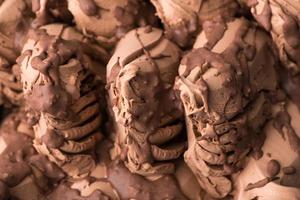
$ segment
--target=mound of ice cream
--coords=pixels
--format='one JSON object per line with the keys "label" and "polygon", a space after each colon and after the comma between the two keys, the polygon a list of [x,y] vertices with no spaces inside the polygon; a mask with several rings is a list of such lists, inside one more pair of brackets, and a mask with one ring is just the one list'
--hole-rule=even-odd
{"label": "mound of ice cream", "polygon": [[[35,136],[34,145],[38,152],[47,155],[50,160],[56,163],[64,169],[70,176],[76,177],[85,176],[96,165],[92,155],[92,151],[99,140],[103,138],[100,128],[102,119],[101,114],[100,98],[101,94],[99,88],[100,84],[97,80],[97,76],[93,73],[92,66],[95,64],[93,59],[89,56],[90,49],[85,49],[80,41],[72,40],[67,40],[54,36],[48,35],[45,29],[42,29],[31,32],[22,52],[19,62],[21,69],[21,76],[26,103],[39,115],[38,123],[34,126]],[[95,55],[102,54],[92,49]],[[102,67],[100,63],[97,67]],[[48,26],[49,33],[51,31]]]}
{"label": "mound of ice cream", "polygon": [[273,39],[279,51],[279,57],[283,65],[281,70],[282,82],[284,88],[294,102],[300,109],[300,95],[299,91],[300,79],[300,60],[299,56],[300,50],[300,5],[299,1],[295,0],[269,0],[247,1],[243,1],[250,7],[253,15],[260,25],[264,28],[271,33]]}
{"label": "mound of ice cream", "polygon": [[185,155],[185,160],[196,176],[200,184],[208,193],[217,198],[222,198],[229,194],[233,188],[230,175],[242,168],[244,157],[252,151],[259,151],[259,145],[264,141],[260,131],[268,118],[270,111],[270,104],[267,94],[276,91],[277,81],[275,68],[277,63],[271,50],[270,41],[267,35],[245,19],[241,18],[228,23],[221,21],[207,21],[204,25],[204,30],[198,37],[193,50],[182,59],[179,69],[179,77],[175,87],[180,91],[180,95],[185,111],[189,147]]}
{"label": "mound of ice cream", "polygon": [[292,0],[285,1],[281,0],[260,0],[256,1],[246,1],[247,5],[251,8],[251,12],[260,25],[268,31],[270,31],[273,38],[279,50],[280,56],[281,61],[283,62],[284,66],[292,70],[296,73],[300,71],[300,61],[298,55],[300,51],[300,38],[299,25],[300,15],[299,16],[300,9],[300,5],[298,1]]}
{"label": "mound of ice cream", "polygon": [[238,9],[238,3],[234,0],[174,0],[150,0],[155,5],[156,9],[158,15],[162,21],[166,30],[168,36],[171,37],[180,47],[190,46],[194,40],[195,35],[201,30],[201,26],[204,21],[212,19],[218,17],[223,17],[229,19],[234,16]]}
{"label": "mound of ice cream", "polygon": [[181,107],[172,89],[177,72],[180,56],[180,51],[177,46],[165,38],[162,30],[150,27],[131,30],[118,44],[114,54],[108,64],[107,73],[109,96],[110,103],[116,125],[115,148],[116,153],[124,157],[125,164],[133,173],[137,173],[149,177],[157,176],[159,177],[164,174],[169,174],[174,172],[174,165],[169,161],[177,158],[184,152],[184,144],[173,144],[163,148],[163,145],[182,133],[183,125],[181,121]]}
{"label": "mound of ice cream", "polygon": [[128,31],[138,26],[144,26],[148,24],[152,25],[156,24],[157,20],[154,16],[154,10],[151,4],[141,0],[116,0],[112,1],[100,0],[68,0],[68,7],[74,17],[77,26],[84,34],[95,38],[102,45],[108,47],[112,47],[118,40],[121,37]]}

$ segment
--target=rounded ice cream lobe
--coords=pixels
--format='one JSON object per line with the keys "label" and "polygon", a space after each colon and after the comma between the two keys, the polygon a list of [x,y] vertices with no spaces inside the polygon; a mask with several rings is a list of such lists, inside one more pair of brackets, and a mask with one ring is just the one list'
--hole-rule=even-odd
{"label": "rounded ice cream lobe", "polygon": [[141,0],[116,0],[112,1],[100,0],[68,0],[68,8],[71,12],[73,14],[76,25],[83,34],[87,36],[93,37],[102,45],[109,48],[114,47],[118,40],[129,31],[135,27],[144,26],[148,24],[155,25],[157,21],[154,15],[154,10],[151,4]]}
{"label": "rounded ice cream lobe", "polygon": [[167,35],[175,42],[181,47],[187,47],[191,46],[197,34],[201,31],[201,27],[205,21],[220,17],[227,20],[232,18],[238,10],[238,3],[234,0],[170,0],[151,0],[156,9],[157,14],[163,23]]}
{"label": "rounded ice cream lobe", "polygon": [[[230,176],[242,168],[245,157],[252,151],[256,151],[263,142],[263,136],[260,131],[269,117],[270,108],[268,94],[277,90],[277,77],[275,69],[277,61],[271,50],[270,39],[265,33],[246,20],[242,18],[231,22],[217,21],[207,21],[211,23],[208,30],[204,29],[197,39],[193,50],[184,56],[179,67],[179,76],[175,87],[180,93],[181,100],[184,105],[189,147],[185,155],[185,160],[196,176],[200,185],[211,195],[216,198],[222,198],[228,195],[233,188]],[[214,29],[215,25],[224,27],[219,29]],[[208,31],[215,30],[215,32]]]}
{"label": "rounded ice cream lobe", "polygon": [[133,173],[137,173],[150,178],[159,177],[164,174],[169,174],[174,172],[174,165],[168,161],[178,158],[184,150],[184,144],[173,144],[165,148],[159,147],[181,134],[183,128],[181,120],[182,113],[180,104],[172,88],[176,77],[180,55],[180,51],[177,46],[165,38],[162,30],[150,27],[145,27],[132,30],[119,42],[115,52],[108,64],[107,73],[109,96],[110,104],[112,108],[111,112],[115,122],[116,129],[114,153],[126,151],[124,159],[125,164]]}
{"label": "rounded ice cream lobe", "polygon": [[[94,72],[95,64],[98,68],[102,68],[101,59],[97,61],[92,59],[90,51],[97,55],[103,54],[91,46],[87,48],[79,35],[75,35],[76,31],[71,31],[58,24],[59,25],[48,26],[32,32],[24,46],[22,55],[19,59],[19,63],[21,67],[21,78],[23,85],[24,94],[28,105],[39,114],[39,118],[38,123],[34,125],[35,137],[35,148],[41,153],[47,155],[49,159],[57,164],[72,177],[86,176],[95,166],[95,161],[92,155],[95,146],[103,137],[100,128],[102,119],[100,98],[102,94],[100,93],[101,81]],[[50,35],[57,33],[60,37]]]}

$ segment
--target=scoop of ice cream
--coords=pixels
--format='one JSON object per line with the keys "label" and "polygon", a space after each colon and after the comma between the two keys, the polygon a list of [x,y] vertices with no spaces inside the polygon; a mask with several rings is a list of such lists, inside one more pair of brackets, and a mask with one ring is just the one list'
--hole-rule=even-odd
{"label": "scoop of ice cream", "polygon": [[279,55],[282,62],[284,66],[296,73],[300,73],[300,61],[299,57],[300,47],[300,33],[299,29],[300,25],[300,5],[298,1],[294,0],[282,1],[284,0],[266,0],[248,1],[244,0],[250,8],[253,15],[260,25],[267,30],[271,32],[273,39],[279,50]]}
{"label": "scoop of ice cream", "polygon": [[236,12],[238,5],[235,0],[183,0],[150,0],[156,8],[158,16],[159,16],[163,23],[168,35],[178,44],[183,47],[187,46],[191,46],[195,36],[200,30],[201,25],[205,21],[217,17],[231,18]]}
{"label": "scoop of ice cream", "polygon": [[262,0],[252,1],[244,0],[243,2],[250,7],[253,15],[259,24],[268,31],[270,31],[273,39],[279,51],[279,57],[283,66],[280,70],[280,74],[284,88],[293,101],[298,105],[298,109],[300,109],[300,95],[297,88],[299,87],[300,77],[300,61],[299,57],[300,49],[300,5],[297,0]]}
{"label": "scoop of ice cream", "polygon": [[267,94],[276,90],[277,86],[277,80],[275,68],[277,63],[271,48],[270,38],[262,31],[244,19],[237,19],[232,22],[214,21],[207,21],[203,31],[198,37],[193,50],[183,57],[179,70],[179,78],[176,83],[176,87],[179,91],[185,110],[189,147],[185,155],[185,161],[195,174],[201,186],[212,196],[216,198],[224,198],[232,189],[232,184],[230,178],[231,174],[241,169],[244,157],[253,149],[258,149],[257,145],[262,144],[263,140],[260,136],[260,130],[269,116],[270,108]]}
{"label": "scoop of ice cream", "polygon": [[94,36],[99,43],[108,47],[112,47],[116,43],[118,39],[131,29],[137,26],[143,26],[147,24],[152,24],[152,25],[156,23],[156,19],[154,15],[154,9],[150,6],[152,5],[145,2],[146,1],[136,0],[118,0],[114,1],[98,0],[68,0],[68,7],[71,12],[74,16],[75,22],[78,28],[86,35]]}
{"label": "scoop of ice cream", "polygon": [[[100,100],[102,95],[101,88],[102,83],[97,80],[97,74],[92,73],[96,63],[92,57],[102,55],[100,52],[90,48],[80,41],[76,39],[79,35],[67,34],[72,32],[59,25],[50,25],[31,33],[28,40],[24,46],[22,56],[18,59],[21,67],[21,77],[23,85],[23,89],[27,104],[34,110],[41,114],[38,123],[34,126],[35,136],[34,145],[38,152],[47,155],[49,159],[62,167],[70,176],[75,177],[86,176],[95,165],[95,162],[91,154],[98,141],[102,139],[103,137],[100,131],[101,119],[101,111]],[[97,67],[101,68],[99,61]]]}
{"label": "scoop of ice cream", "polygon": [[[300,198],[300,170],[299,172],[300,160],[299,148],[300,142],[300,127],[298,122],[300,118],[300,114],[296,107],[296,105],[289,101],[284,104],[281,103],[273,107],[273,112],[274,120],[269,121],[264,130],[266,134],[266,139],[262,149],[264,153],[261,159],[257,160],[250,158],[247,164],[241,173],[235,175],[234,180],[236,189],[234,193],[235,199],[239,200],[248,199],[252,199],[258,197],[262,199],[280,199],[284,200]],[[277,173],[272,175],[272,171],[276,171],[277,169]],[[280,124],[284,125],[282,127],[278,126]],[[275,165],[271,163],[277,163]]]}
{"label": "scoop of ice cream", "polygon": [[121,148],[121,154],[126,148],[125,164],[132,172],[141,174],[145,176],[151,176],[174,172],[174,166],[169,162],[158,163],[154,161],[165,161],[174,159],[179,157],[183,150],[184,146],[175,144],[165,148],[157,147],[174,138],[180,133],[182,128],[181,119],[181,108],[178,100],[172,88],[177,72],[180,55],[180,50],[172,43],[164,37],[162,30],[150,27],[144,28],[134,29],[125,35],[118,44],[115,52],[107,66],[107,74],[109,95],[109,99],[117,129],[115,141],[115,149]]}

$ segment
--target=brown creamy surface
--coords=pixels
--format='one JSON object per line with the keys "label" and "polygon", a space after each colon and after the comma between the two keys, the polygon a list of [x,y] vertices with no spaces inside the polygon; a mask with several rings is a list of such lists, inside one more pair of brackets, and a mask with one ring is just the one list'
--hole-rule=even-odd
{"label": "brown creamy surface", "polygon": [[150,27],[135,29],[127,34],[119,43],[114,54],[108,64],[107,73],[109,95],[109,99],[116,128],[114,156],[121,157],[125,154],[124,163],[132,172],[156,179],[164,174],[174,173],[174,164],[167,162],[176,159],[183,153],[185,146],[183,142],[179,142],[169,145],[170,141],[183,134],[181,105],[172,88],[174,83],[180,56],[180,51],[173,43],[166,39],[161,30]]}
{"label": "brown creamy surface", "polygon": [[169,199],[190,199],[195,200],[230,199],[239,200],[268,199],[281,200],[300,199],[300,128],[299,57],[300,3],[296,0],[62,0],[0,0],[0,199],[45,200],[64,199],[68,200]]}
{"label": "brown creamy surface", "polygon": [[[106,56],[106,52],[99,47],[88,46],[83,36],[59,24],[46,26],[29,34],[28,39],[18,60],[21,70],[21,79],[23,86],[26,102],[35,112],[39,113],[39,117],[38,121],[34,126],[35,138],[34,145],[38,152],[47,155],[49,159],[62,167],[65,172],[74,177],[78,177],[85,176],[95,165],[95,161],[92,155],[93,149],[98,141],[103,139],[100,128],[102,119],[101,114],[104,105],[100,104],[102,94],[101,94],[103,83],[101,79],[103,76],[97,68],[101,68]],[[101,58],[97,58],[100,54]]]}
{"label": "brown creamy surface", "polygon": [[255,0],[252,4],[248,3],[254,16],[257,20],[266,30],[270,31],[275,42],[278,47],[280,54],[281,60],[286,67],[290,69],[296,74],[299,70],[299,59],[297,55],[299,54],[300,35],[299,32],[299,14],[300,6],[296,2],[292,0],[287,2],[279,0],[273,0],[261,1]]}
{"label": "brown creamy surface", "polygon": [[[277,85],[277,79],[275,70],[277,62],[271,49],[270,40],[266,34],[246,20],[242,18],[227,23],[221,19],[206,22],[204,30],[198,37],[193,50],[182,59],[179,71],[180,78],[177,80],[176,87],[179,91],[185,110],[189,148],[185,155],[185,160],[195,174],[201,186],[214,197],[223,198],[233,190],[230,175],[242,169],[245,156],[251,152],[257,153],[263,143],[263,134],[259,131],[268,119],[270,111],[270,101],[267,95],[276,91]],[[267,56],[270,60],[264,60]]]}
{"label": "brown creamy surface", "polygon": [[[0,159],[0,196],[2,200],[9,196],[26,200],[33,199],[48,199],[52,200],[64,198],[67,199],[94,200],[105,199],[115,199],[105,195],[112,192],[108,190],[116,190],[121,199],[161,199],[161,197],[172,199],[185,199],[178,186],[175,179],[171,176],[165,177],[153,182],[146,179],[140,176],[130,173],[125,166],[111,161],[107,156],[111,143],[107,141],[102,143],[102,147],[98,150],[100,158],[99,166],[105,165],[108,171],[107,175],[102,178],[99,173],[92,173],[87,179],[91,180],[91,183],[99,181],[104,181],[109,182],[114,186],[110,189],[101,184],[98,188],[89,187],[91,195],[81,197],[80,190],[72,189],[70,183],[63,181],[59,183],[59,181],[66,177],[60,168],[53,163],[49,162],[45,156],[37,154],[32,145],[32,138],[26,135],[29,131],[23,126],[26,122],[22,112],[18,112],[13,114],[6,118],[2,124],[0,131],[0,142],[1,146]],[[53,188],[54,182],[57,186]],[[32,191],[29,194],[27,190]],[[160,195],[157,195],[158,190]],[[165,187],[168,185],[172,187]]]}
{"label": "brown creamy surface", "polygon": [[[32,138],[28,135],[33,131],[30,127],[24,111],[20,110],[21,111],[10,114],[2,123],[0,131],[0,141],[1,146],[0,157],[0,176],[1,188],[0,196],[2,197],[15,196],[19,198],[35,198],[43,192],[49,192],[55,183],[56,183],[66,176],[57,165],[48,161],[45,156],[37,154],[32,144]],[[28,196],[28,193],[24,193],[25,190],[34,191],[29,195],[33,196]],[[29,187],[23,182],[26,181],[32,186]]]}
{"label": "brown creamy surface", "polygon": [[121,37],[125,35],[125,33],[132,29],[136,27],[148,25],[157,25],[158,22],[154,15],[154,9],[151,4],[145,1],[139,0],[116,0],[112,1],[100,0],[68,0],[68,8],[71,12],[73,14],[76,25],[85,35],[94,38],[98,41],[100,45],[110,48],[114,46]]}
{"label": "brown creamy surface", "polygon": [[168,37],[169,37],[181,47],[190,47],[198,33],[200,32],[204,22],[215,18],[222,17],[226,18],[228,20],[232,18],[237,12],[239,8],[238,3],[234,0],[150,0],[156,8],[158,15],[162,21]]}
{"label": "brown creamy surface", "polygon": [[[298,121],[300,116],[298,111],[296,105],[289,100],[285,100],[285,104],[281,101],[277,102],[273,107],[272,115],[274,118],[267,123],[264,129],[266,133],[266,139],[261,151],[265,152],[261,159],[255,161],[253,158],[249,158],[245,167],[239,174],[235,174],[234,179],[236,189],[234,192],[235,199],[251,199],[257,196],[264,199],[296,199],[300,198],[300,192],[299,187],[300,181],[298,172],[300,160],[299,154],[295,148],[293,143],[288,139],[290,132],[294,132],[298,138],[300,134]],[[279,129],[277,124],[283,122],[275,116],[282,115],[282,111],[285,115],[289,115],[292,120],[288,121],[284,120],[287,128],[283,130]]]}

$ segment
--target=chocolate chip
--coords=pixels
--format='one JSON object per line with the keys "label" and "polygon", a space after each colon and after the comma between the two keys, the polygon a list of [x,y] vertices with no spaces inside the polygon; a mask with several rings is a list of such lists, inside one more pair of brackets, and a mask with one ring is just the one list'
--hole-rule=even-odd
{"label": "chocolate chip", "polygon": [[270,177],[274,177],[275,176],[280,172],[280,167],[281,169],[280,163],[276,160],[272,159],[274,160],[270,160],[267,165],[267,173]]}

